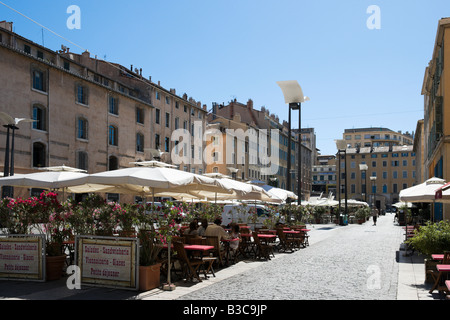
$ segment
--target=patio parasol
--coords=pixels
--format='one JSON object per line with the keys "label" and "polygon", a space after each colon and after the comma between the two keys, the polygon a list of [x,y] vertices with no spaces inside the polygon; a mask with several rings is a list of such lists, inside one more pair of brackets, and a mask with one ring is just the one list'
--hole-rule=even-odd
{"label": "patio parasol", "polygon": [[405,189],[401,190],[399,195],[400,201],[407,202],[435,202],[436,190],[445,185],[445,180],[439,178],[433,177],[422,183],[418,185]]}
{"label": "patio parasol", "polygon": [[85,170],[72,167],[66,166],[64,164],[61,166],[57,166],[45,167],[39,168],[39,170],[44,171],[53,171],[60,172],[64,171],[73,172],[79,172],[86,173],[87,171]]}
{"label": "patio parasol", "polygon": [[450,201],[450,182],[448,183],[447,183],[437,189],[435,195],[436,202],[440,202],[449,203]]}
{"label": "patio parasol", "polygon": [[142,161],[130,162],[130,164],[133,164],[137,166],[150,167],[160,167],[173,168],[177,168],[177,166],[165,163],[165,162],[158,161],[154,160],[149,160],[151,161]]}
{"label": "patio parasol", "polygon": [[88,178],[88,174],[80,172],[64,171],[49,171],[47,172],[39,172],[27,174],[20,175],[16,175],[7,177],[0,178],[0,186],[6,186],[4,185],[19,187],[37,188],[48,189],[61,189],[76,185],[82,184],[86,182]]}

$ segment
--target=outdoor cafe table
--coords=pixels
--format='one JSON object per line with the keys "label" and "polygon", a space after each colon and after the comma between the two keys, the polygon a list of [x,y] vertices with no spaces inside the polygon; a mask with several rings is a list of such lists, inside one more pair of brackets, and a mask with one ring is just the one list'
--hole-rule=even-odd
{"label": "outdoor cafe table", "polygon": [[277,236],[273,234],[258,234],[258,238],[262,240],[261,241],[265,243],[272,242],[276,239]]}
{"label": "outdoor cafe table", "polygon": [[430,294],[435,290],[437,289],[439,291],[447,291],[447,289],[443,286],[440,285],[443,279],[443,277],[450,273],[450,265],[445,265],[440,264],[436,265],[437,272],[439,273],[437,278],[436,279],[435,283],[432,288],[429,292]]}
{"label": "outdoor cafe table", "polygon": [[444,259],[444,254],[432,254],[432,259],[435,260],[440,261]]}

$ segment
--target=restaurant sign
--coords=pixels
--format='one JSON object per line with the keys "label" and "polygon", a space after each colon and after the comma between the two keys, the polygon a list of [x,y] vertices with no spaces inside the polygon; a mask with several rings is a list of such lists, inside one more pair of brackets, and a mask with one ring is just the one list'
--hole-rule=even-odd
{"label": "restaurant sign", "polygon": [[0,279],[15,280],[45,281],[45,249],[44,245],[45,241],[44,235],[0,235]]}
{"label": "restaurant sign", "polygon": [[102,237],[84,236],[77,236],[76,241],[76,261],[80,271],[81,284],[116,288],[137,290],[139,283],[138,275],[139,265],[139,242],[137,238]]}

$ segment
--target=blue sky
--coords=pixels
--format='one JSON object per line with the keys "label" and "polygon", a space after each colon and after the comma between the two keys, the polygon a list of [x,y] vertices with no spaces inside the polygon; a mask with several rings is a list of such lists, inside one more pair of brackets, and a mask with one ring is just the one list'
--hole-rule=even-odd
{"label": "blue sky", "polygon": [[[59,50],[62,44],[70,47],[72,52],[80,53],[85,49],[102,59],[125,65],[143,68],[143,75],[167,88],[175,88],[180,97],[184,92],[211,108],[213,102],[226,103],[234,99],[244,103],[251,98],[257,110],[263,105],[282,120],[288,120],[288,111],[281,90],[275,82],[285,80],[297,80],[311,101],[302,104],[301,126],[315,128],[318,149],[324,154],[336,154],[335,139],[341,139],[345,128],[385,127],[395,131],[414,132],[418,120],[423,118],[423,100],[421,90],[425,68],[431,59],[439,18],[450,16],[450,3],[446,0],[389,0],[322,0],[314,1],[292,0],[136,0],[130,1],[114,0],[104,1],[66,0],[50,1],[0,0],[0,20],[13,21],[15,32],[54,50]],[[81,29],[69,29],[67,8],[71,5],[78,5],[81,11]],[[366,23],[373,13],[366,13],[371,4],[380,7],[380,29],[369,29]],[[58,37],[3,5],[10,6],[64,38]],[[298,111],[292,113],[292,128],[298,128]]]}

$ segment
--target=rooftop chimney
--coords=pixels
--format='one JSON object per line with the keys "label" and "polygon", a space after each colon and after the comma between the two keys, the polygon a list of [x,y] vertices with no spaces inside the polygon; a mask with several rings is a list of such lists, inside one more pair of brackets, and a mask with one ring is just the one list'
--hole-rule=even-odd
{"label": "rooftop chimney", "polygon": [[0,28],[6,29],[7,30],[11,32],[13,31],[13,22],[1,21],[0,22]]}
{"label": "rooftop chimney", "polygon": [[253,109],[253,102],[250,98],[247,103],[247,107],[251,110]]}

